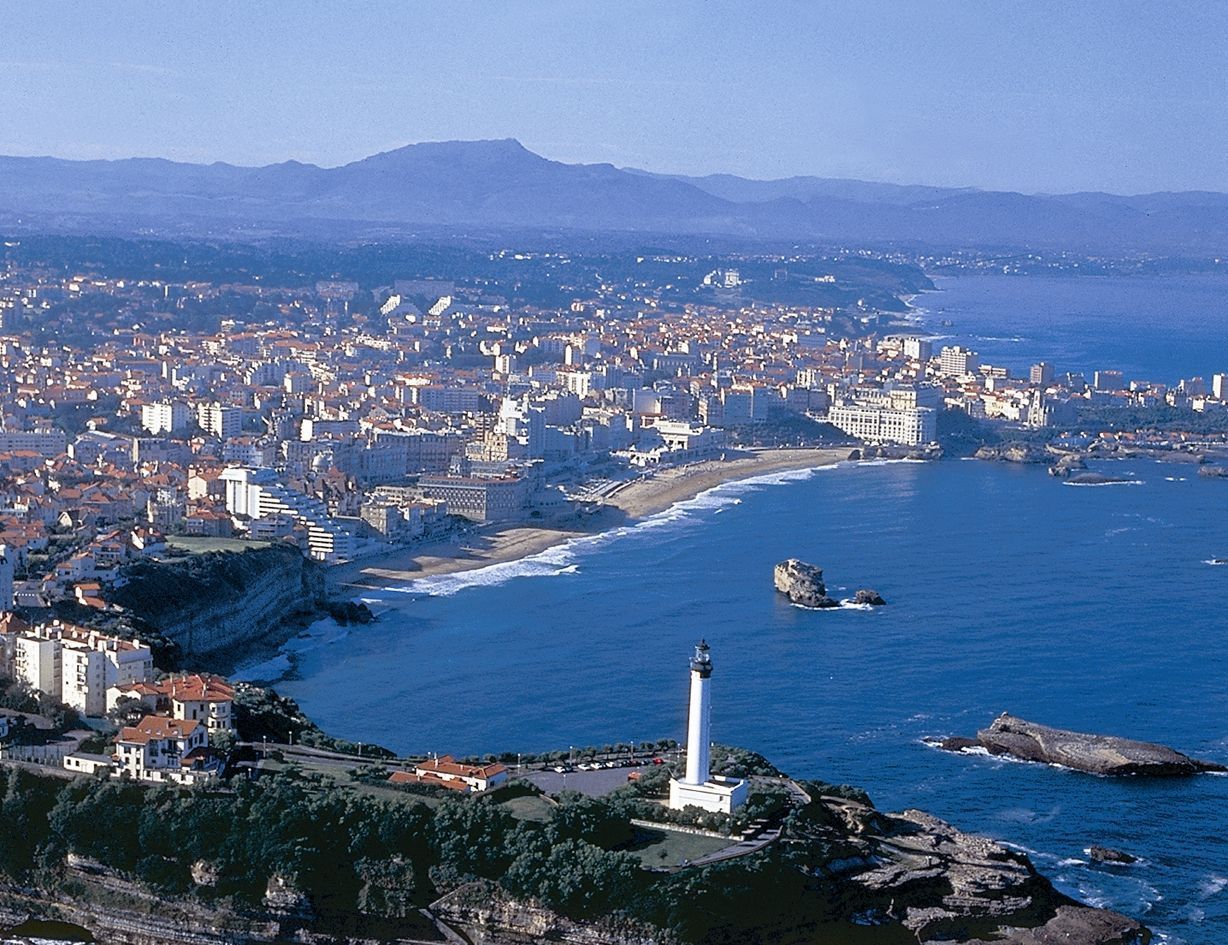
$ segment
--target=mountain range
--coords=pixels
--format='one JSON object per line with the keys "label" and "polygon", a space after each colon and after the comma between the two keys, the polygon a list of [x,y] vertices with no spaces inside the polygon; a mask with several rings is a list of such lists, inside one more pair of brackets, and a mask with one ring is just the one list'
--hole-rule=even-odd
{"label": "mountain range", "polygon": [[762,181],[722,174],[700,177],[658,174],[604,164],[568,164],[547,159],[508,139],[414,144],[331,169],[292,161],[260,167],[191,164],[144,158],[103,161],[73,161],[47,157],[0,157],[0,227],[222,234],[396,234],[425,230],[531,230],[721,236],[755,240],[907,245],[941,249],[990,247],[1098,252],[1146,252],[1173,255],[1218,255],[1228,250],[1228,195],[1201,191],[1127,196],[1097,193],[1040,195],[804,177]]}

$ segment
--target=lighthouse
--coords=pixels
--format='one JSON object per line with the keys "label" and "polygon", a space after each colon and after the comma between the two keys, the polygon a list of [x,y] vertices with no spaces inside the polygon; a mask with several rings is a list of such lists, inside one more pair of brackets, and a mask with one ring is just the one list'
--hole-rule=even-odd
{"label": "lighthouse", "polygon": [[671,779],[669,806],[673,809],[696,807],[713,812],[730,813],[745,802],[748,792],[748,783],[743,780],[710,775],[710,712],[713,665],[709,645],[702,639],[695,648],[690,663],[690,680],[687,745],[687,759],[685,777]]}
{"label": "lighthouse", "polygon": [[702,639],[695,649],[690,665],[690,695],[688,721],[687,758],[685,783],[689,785],[701,785],[708,782],[710,773],[710,691],[712,671],[710,648]]}

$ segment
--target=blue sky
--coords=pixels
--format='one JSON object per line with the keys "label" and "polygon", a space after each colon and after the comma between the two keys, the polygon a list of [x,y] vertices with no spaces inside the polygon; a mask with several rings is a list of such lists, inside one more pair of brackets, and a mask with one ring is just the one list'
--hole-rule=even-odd
{"label": "blue sky", "polygon": [[0,153],[107,159],[134,155],[252,164],[294,159],[332,166],[415,141],[513,137],[547,157],[687,173],[731,172],[761,178],[800,174],[1036,191],[1202,189],[1228,191],[1228,3],[948,0],[813,2],[425,2],[337,2],[65,3],[0,1]]}

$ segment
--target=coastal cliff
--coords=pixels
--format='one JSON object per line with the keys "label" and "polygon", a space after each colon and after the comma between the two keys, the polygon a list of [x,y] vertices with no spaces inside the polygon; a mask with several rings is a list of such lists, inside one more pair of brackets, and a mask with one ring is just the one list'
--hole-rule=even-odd
{"label": "coastal cliff", "polygon": [[802,784],[815,797],[792,814],[785,825],[786,842],[771,846],[750,863],[740,860],[675,874],[680,889],[685,886],[689,914],[669,932],[629,920],[577,923],[537,903],[518,900],[491,883],[475,883],[454,890],[431,905],[432,912],[478,945],[523,945],[540,940],[579,945],[631,945],[681,941],[763,943],[829,941],[849,945],[991,941],[1013,945],[1076,941],[1082,945],[1146,945],[1152,937],[1142,924],[1114,912],[1082,905],[1057,892],[1025,856],[982,837],[967,834],[920,810],[888,815],[854,799],[824,795],[822,786]]}
{"label": "coastal cliff", "polygon": [[179,650],[182,657],[235,657],[237,650],[255,646],[277,645],[284,640],[296,620],[301,623],[322,611],[326,604],[322,566],[305,558],[297,548],[275,545],[241,552],[213,552],[173,561],[140,561],[128,567],[108,596],[109,601],[122,607]]}
{"label": "coastal cliff", "polygon": [[[188,945],[461,940],[481,945],[525,945],[539,940],[594,945],[840,942],[844,945],[962,942],[1148,945],[1150,932],[1130,917],[1077,903],[1053,888],[1024,855],[917,811],[880,813],[857,788],[788,779],[754,753],[727,749],[723,765],[752,780],[752,797],[727,835],[699,830],[719,845],[700,859],[648,858],[643,849],[645,816],[650,836],[720,827],[711,814],[693,812],[690,821],[662,820],[658,796],[672,771],[661,765],[599,799],[565,791],[545,799],[524,781],[484,796],[422,798],[385,788],[386,767],[361,790],[294,770],[234,781],[226,791],[155,789],[82,777],[69,782],[0,767],[0,793],[19,830],[0,852],[0,930],[30,921],[69,922],[117,945]],[[769,825],[762,842],[745,847],[739,832],[755,821]],[[147,839],[175,837],[174,855],[150,855]]]}

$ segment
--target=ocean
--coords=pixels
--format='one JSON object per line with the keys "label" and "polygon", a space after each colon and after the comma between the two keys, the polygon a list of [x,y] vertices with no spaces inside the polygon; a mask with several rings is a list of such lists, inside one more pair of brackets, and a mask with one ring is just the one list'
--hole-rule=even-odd
{"label": "ocean", "polygon": [[1029,365],[1040,359],[1053,364],[1057,372],[1083,372],[1089,381],[1097,369],[1121,369],[1127,378],[1173,384],[1181,378],[1203,376],[1209,385],[1213,373],[1228,373],[1228,272],[1155,276],[979,275],[934,278],[938,291],[925,293],[915,303],[924,309],[922,324],[948,344],[961,344],[978,352],[983,362],[1009,367],[1016,376],[1026,377]]}
{"label": "ocean", "polygon": [[[1025,850],[1041,871],[1072,896],[1139,917],[1170,943],[1217,945],[1228,939],[1228,776],[1159,781],[1103,779],[1045,766],[945,753],[925,745],[925,737],[973,733],[1003,711],[1048,724],[1160,741],[1199,757],[1228,762],[1228,692],[1223,601],[1228,569],[1209,562],[1228,555],[1228,482],[1199,478],[1192,465],[1133,461],[1102,467],[1133,478],[1130,484],[1073,487],[1032,468],[953,460],[935,463],[863,462],[724,485],[632,526],[571,542],[520,562],[419,581],[368,597],[380,620],[347,630],[325,621],[291,644],[297,671],[277,684],[330,733],[410,752],[486,753],[685,736],[688,653],[700,637],[712,644],[714,665],[713,738],[756,749],[792,774],[860,785],[885,809],[918,808]],[[1020,278],[978,277],[1012,284],[990,292],[982,283],[951,280],[921,302],[968,336],[998,337],[1007,312],[982,313],[992,293],[1015,311],[1029,292],[1088,292],[1067,278],[1028,291]],[[772,590],[772,565],[787,556],[817,563],[836,595],[873,586],[890,602],[885,608],[813,612],[790,606]],[[1166,373],[1176,368],[1151,351],[1115,349],[1115,366]],[[1095,865],[1084,852],[1092,843],[1116,847],[1143,858],[1134,866]],[[1044,338],[1066,338],[1058,363],[1076,360],[1076,331],[1050,328]],[[1170,314],[1228,325],[1226,310],[1188,313],[1180,300]],[[1028,342],[1019,342],[1021,364],[1046,356]],[[1160,285],[1152,304],[1185,297]],[[1021,321],[1014,337],[1041,335]],[[1188,355],[1214,355],[1206,340]],[[1212,370],[1201,361],[1185,374]]]}

